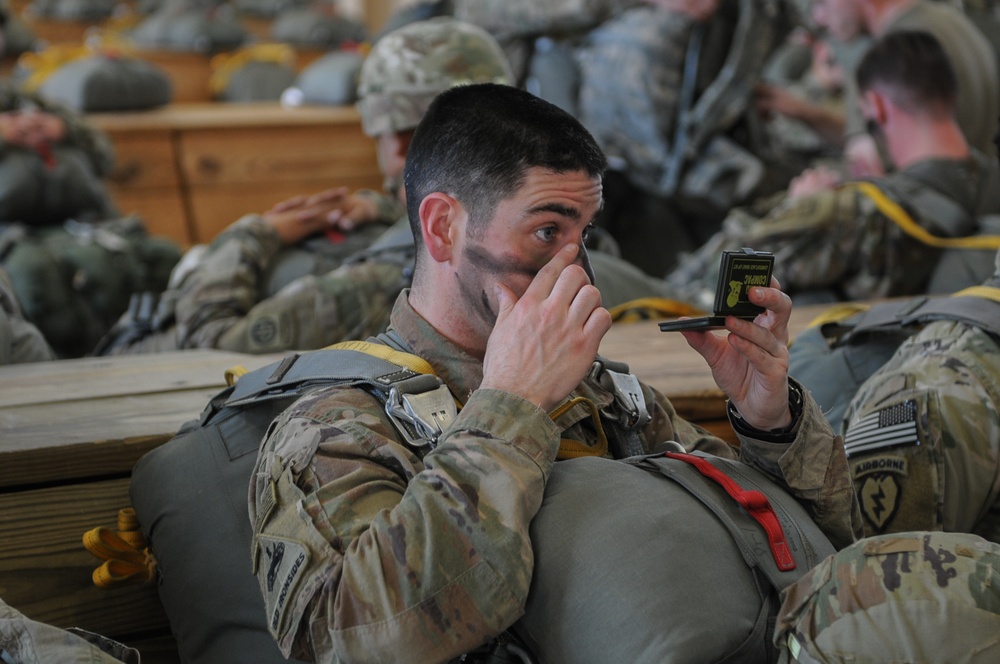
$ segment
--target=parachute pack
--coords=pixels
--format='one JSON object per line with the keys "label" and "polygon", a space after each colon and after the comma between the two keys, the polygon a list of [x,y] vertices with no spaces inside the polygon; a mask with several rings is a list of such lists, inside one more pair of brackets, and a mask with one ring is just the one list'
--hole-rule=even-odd
{"label": "parachute pack", "polygon": [[[665,661],[664,652],[691,652],[709,642],[749,658],[732,661],[765,661],[777,589],[796,579],[834,549],[796,501],[758,472],[738,462],[677,453],[713,467],[730,486],[732,499],[690,467],[691,461],[665,457],[635,459],[632,465],[591,455],[558,462],[532,530],[538,566],[526,616],[514,630],[547,662]],[[363,389],[380,401],[405,442],[418,452],[446,428],[457,410],[454,399],[426,361],[409,353],[401,340],[390,331],[373,342],[349,342],[287,358],[241,376],[211,400],[199,419],[186,423],[172,440],[144,455],[133,469],[130,493],[136,516],[157,560],[159,594],[185,662],[285,662],[266,627],[263,597],[251,569],[251,530],[247,509],[247,492],[260,443],[274,417],[311,389],[340,384]],[[582,638],[623,628],[583,660],[576,657]],[[654,632],[663,632],[645,657],[620,656],[619,644],[627,634],[631,654]],[[703,592],[705,573],[733,580],[716,585],[727,595],[723,600]],[[631,377],[623,365],[608,362],[609,384],[619,385]],[[639,595],[624,595],[617,585],[630,575],[629,589],[642,585]],[[759,529],[747,514],[766,517]],[[617,596],[624,613],[608,605]],[[721,637],[722,624],[733,625]],[[595,567],[611,573],[594,575]],[[464,661],[482,661],[469,654]]]}

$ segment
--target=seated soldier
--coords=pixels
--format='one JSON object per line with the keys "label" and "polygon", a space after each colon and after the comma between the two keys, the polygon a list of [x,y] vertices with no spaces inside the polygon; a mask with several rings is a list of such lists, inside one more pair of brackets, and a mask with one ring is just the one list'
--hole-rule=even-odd
{"label": "seated soldier", "polygon": [[[259,215],[249,215],[235,222],[207,247],[194,248],[176,268],[170,289],[160,297],[159,307],[151,303],[134,309],[95,351],[99,354],[155,352],[180,348],[213,348],[252,353],[318,348],[346,339],[363,338],[384,329],[395,297],[409,282],[414,255],[413,239],[402,206],[402,174],[411,134],[435,94],[459,83],[510,81],[509,69],[497,42],[480,28],[448,17],[410,24],[379,39],[364,63],[360,74],[358,107],[366,133],[376,139],[380,166],[385,178],[385,194],[364,191],[348,194],[345,188],[293,199]],[[601,289],[612,305],[643,297],[670,298],[669,288],[625,262],[604,253],[594,259]],[[347,232],[347,241],[331,246],[329,235]],[[365,224],[398,220],[392,227]]]}
{"label": "seated soldier", "polygon": [[250,493],[250,521],[254,526],[253,558],[271,630],[284,654],[317,660],[448,661],[490,640],[521,616],[533,573],[530,530],[562,440],[600,455],[662,449],[673,444],[744,460],[776,478],[803,504],[836,547],[852,542],[859,519],[837,441],[809,395],[788,380],[786,369],[790,299],[775,287],[751,289],[750,300],[767,310],[752,322],[729,317],[727,338],[708,332],[683,332],[690,345],[708,361],[718,385],[731,397],[730,416],[741,442],[739,451],[679,417],[667,399],[646,386],[638,386],[652,419],[629,436],[623,428],[600,426],[584,403],[611,403],[613,394],[590,376],[600,342],[612,321],[588,275],[584,241],[600,207],[605,157],[583,126],[558,108],[510,85],[480,84],[454,87],[435,98],[413,136],[404,173],[408,213],[417,247],[413,285],[395,301],[388,336],[430,365],[463,407],[431,446],[408,446],[371,393],[345,386],[321,388],[299,399],[271,424],[260,451]]}
{"label": "seated soldier", "polygon": [[[996,54],[989,41],[973,22],[955,5],[927,0],[810,0],[813,19],[817,26],[826,29],[832,38],[847,44],[867,34],[876,39],[898,31],[926,31],[938,39],[955,73],[957,81],[957,104],[954,109],[958,124],[970,146],[989,156],[995,155],[994,137],[998,128],[997,119],[1000,114],[1000,80],[998,76]],[[847,77],[846,84],[845,158],[851,177],[879,176],[882,165],[877,145],[865,131],[864,120],[855,100],[863,93],[855,89],[853,77]],[[843,63],[847,72],[855,71],[849,56]]]}
{"label": "seated soldier", "polygon": [[0,265],[6,269],[27,319],[37,326],[59,357],[75,357],[87,354],[126,309],[132,292],[165,288],[167,276],[182,253],[173,241],[149,236],[141,219],[133,217],[122,218],[113,203],[103,180],[113,167],[113,152],[108,136],[90,126],[85,119],[38,96],[24,92],[6,81],[0,84]]}
{"label": "seated soldier", "polygon": [[[706,309],[712,306],[720,251],[744,246],[775,253],[774,272],[786,291],[803,301],[807,295],[824,300],[855,300],[926,292],[943,248],[959,238],[978,232],[980,216],[1000,212],[1000,178],[995,161],[970,148],[955,120],[956,78],[936,38],[922,32],[892,32],[876,42],[863,58],[856,72],[864,112],[893,160],[894,170],[881,178],[838,184],[831,171],[810,171],[791,183],[787,197],[769,209],[738,208],[726,219],[723,230],[669,274],[666,282],[687,301]],[[973,283],[944,283],[936,287],[951,291]]]}

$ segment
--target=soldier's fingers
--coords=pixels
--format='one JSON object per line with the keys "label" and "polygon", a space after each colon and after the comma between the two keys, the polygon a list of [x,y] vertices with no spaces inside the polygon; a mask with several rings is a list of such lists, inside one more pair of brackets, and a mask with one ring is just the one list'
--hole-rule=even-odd
{"label": "soldier's fingers", "polygon": [[347,187],[341,187],[333,188],[322,191],[309,197],[307,202],[311,205],[316,205],[326,203],[337,202],[349,195],[349,191]]}
{"label": "soldier's fingers", "polygon": [[543,300],[549,296],[564,270],[575,261],[580,247],[575,244],[567,244],[560,249],[547,264],[539,270],[526,290],[524,296],[533,297]]}

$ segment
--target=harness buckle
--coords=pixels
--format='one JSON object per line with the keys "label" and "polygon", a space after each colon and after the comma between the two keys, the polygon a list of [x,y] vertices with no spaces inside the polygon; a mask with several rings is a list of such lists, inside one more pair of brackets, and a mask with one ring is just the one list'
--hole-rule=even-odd
{"label": "harness buckle", "polygon": [[[625,364],[608,362],[595,361],[592,370],[592,376],[606,389],[612,392],[617,408],[615,413],[603,411],[607,418],[618,421],[627,429],[636,429],[645,426],[651,419],[646,406],[639,381],[634,375],[630,373]],[[609,369],[609,364],[615,366]]]}
{"label": "harness buckle", "polygon": [[435,378],[430,376],[419,376],[402,382],[391,387],[385,405],[385,412],[396,425],[409,446],[433,448],[440,437],[458,414],[454,399],[446,386]]}

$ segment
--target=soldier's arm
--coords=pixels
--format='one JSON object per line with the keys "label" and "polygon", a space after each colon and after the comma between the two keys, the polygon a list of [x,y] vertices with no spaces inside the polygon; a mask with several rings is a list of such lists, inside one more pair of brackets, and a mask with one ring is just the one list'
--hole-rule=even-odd
{"label": "soldier's arm", "polygon": [[512,624],[521,613],[533,571],[528,526],[539,506],[559,441],[559,432],[545,413],[523,399],[499,390],[476,390],[434,450],[421,460],[396,441],[396,435],[377,403],[359,391],[336,389],[304,397],[279,419],[263,445],[251,494],[250,515],[255,527],[256,572],[265,600],[269,626],[283,653],[320,661],[441,662],[473,649]]}
{"label": "soldier's arm", "polygon": [[788,431],[776,434],[756,432],[741,420],[734,409],[730,408],[730,419],[740,440],[739,459],[760,469],[782,484],[807,510],[835,547],[839,549],[863,536],[863,527],[860,509],[851,480],[842,438],[834,433],[819,406],[808,391],[789,378],[790,383],[801,397],[801,410]]}
{"label": "soldier's arm", "polygon": [[276,230],[259,215],[247,215],[228,227],[211,243],[179,285],[175,309],[178,327],[178,341],[181,348],[214,348],[223,332],[248,312],[259,300],[259,280],[267,263],[282,246],[282,241]]}

